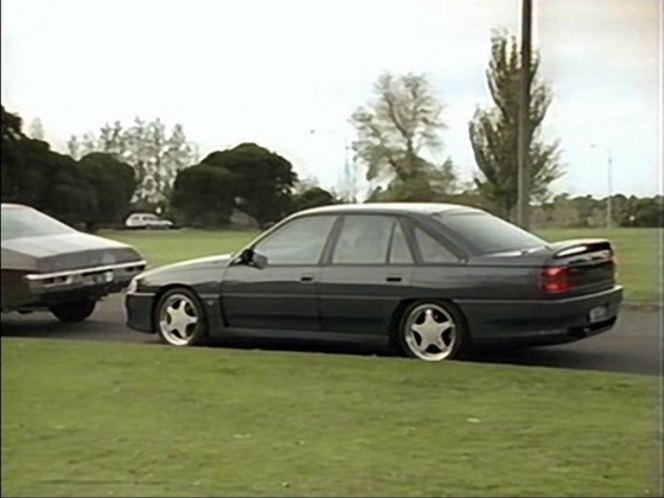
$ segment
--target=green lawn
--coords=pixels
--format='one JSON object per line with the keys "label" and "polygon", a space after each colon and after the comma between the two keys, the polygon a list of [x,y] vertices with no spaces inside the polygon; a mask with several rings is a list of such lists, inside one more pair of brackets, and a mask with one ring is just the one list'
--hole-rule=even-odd
{"label": "green lawn", "polygon": [[197,257],[221,254],[237,250],[257,236],[258,232],[251,230],[227,230],[221,231],[184,229],[175,231],[102,231],[100,235],[131,244],[137,248],[149,262],[149,266],[153,267]]}
{"label": "green lawn", "polygon": [[[626,288],[626,299],[634,301],[658,301],[659,276],[661,272],[659,265],[659,245],[657,229],[632,229],[620,228],[610,230],[566,229],[540,230],[539,235],[550,241],[588,237],[608,237],[612,242],[616,250],[619,262],[619,280]],[[175,232],[129,232],[123,231],[103,232],[104,235],[133,244],[143,253],[153,267],[194,257],[223,253],[238,249],[255,237],[257,232],[249,230],[206,231],[194,230],[184,230]]]}
{"label": "green lawn", "polygon": [[2,496],[325,496],[657,496],[657,380],[650,377],[449,362],[432,365],[401,359],[213,349],[189,349],[2,338]]}

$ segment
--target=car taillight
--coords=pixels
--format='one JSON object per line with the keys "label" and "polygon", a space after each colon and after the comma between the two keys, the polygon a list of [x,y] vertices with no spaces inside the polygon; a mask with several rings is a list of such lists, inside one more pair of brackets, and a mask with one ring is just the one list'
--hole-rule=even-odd
{"label": "car taillight", "polygon": [[540,276],[540,286],[543,291],[548,294],[561,294],[569,292],[571,287],[569,281],[569,269],[565,267],[550,267],[542,269]]}

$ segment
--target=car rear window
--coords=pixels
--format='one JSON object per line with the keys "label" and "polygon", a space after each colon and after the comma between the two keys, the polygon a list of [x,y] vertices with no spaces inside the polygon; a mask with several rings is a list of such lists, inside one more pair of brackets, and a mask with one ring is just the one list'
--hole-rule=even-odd
{"label": "car rear window", "polygon": [[22,208],[8,207],[1,210],[1,240],[3,241],[27,237],[34,237],[65,234],[75,232],[74,229],[34,209],[28,208]]}
{"label": "car rear window", "polygon": [[438,213],[434,215],[454,236],[460,238],[468,245],[475,249],[478,254],[491,254],[519,250],[526,250],[546,246],[547,242],[515,225],[495,216],[480,212],[468,212],[464,213],[450,213],[446,214]]}

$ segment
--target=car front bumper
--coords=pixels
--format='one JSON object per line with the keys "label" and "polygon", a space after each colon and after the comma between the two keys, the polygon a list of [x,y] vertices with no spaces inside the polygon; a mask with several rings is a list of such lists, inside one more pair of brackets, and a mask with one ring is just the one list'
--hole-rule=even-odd
{"label": "car front bumper", "polygon": [[155,294],[151,293],[134,292],[125,294],[123,306],[126,325],[130,328],[137,331],[147,333],[155,333],[152,320],[154,305]]}
{"label": "car front bumper", "polygon": [[[611,329],[616,323],[623,294],[623,287],[616,285],[610,289],[587,295],[558,299],[525,301],[519,300],[463,301],[457,302],[468,319],[473,344],[479,345],[484,344],[506,343],[524,345],[550,345],[571,342],[605,332]],[[602,315],[591,320],[591,310],[603,310]]]}

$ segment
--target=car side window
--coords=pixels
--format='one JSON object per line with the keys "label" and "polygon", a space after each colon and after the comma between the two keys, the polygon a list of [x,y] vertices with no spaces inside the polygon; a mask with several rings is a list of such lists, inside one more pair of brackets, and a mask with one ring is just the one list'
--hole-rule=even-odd
{"label": "car side window", "polygon": [[404,232],[400,223],[396,219],[395,221],[392,236],[391,246],[390,250],[389,263],[396,264],[413,264],[413,258]]}
{"label": "car side window", "polygon": [[318,263],[336,216],[310,216],[303,218],[298,218],[286,224],[267,236],[256,244],[254,251],[267,257],[268,265],[313,265]]}
{"label": "car side window", "polygon": [[458,262],[458,258],[450,251],[430,235],[423,230],[416,227],[414,230],[415,238],[423,263],[449,263]]}
{"label": "car side window", "polygon": [[389,241],[392,233],[392,228],[396,220],[392,217],[372,215],[346,215],[337,240],[332,259],[332,264],[386,264]]}

